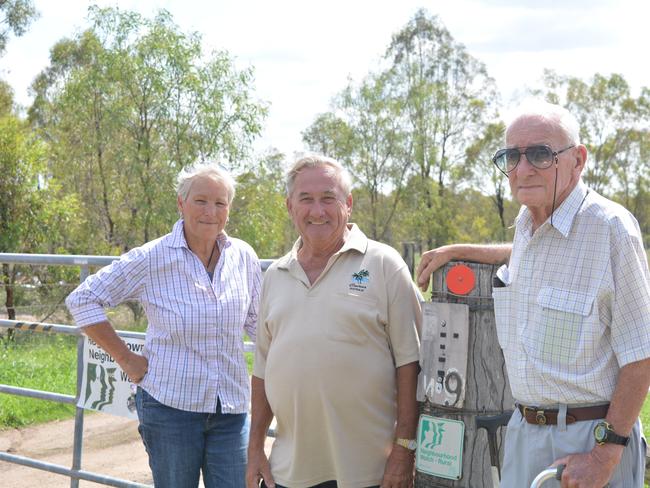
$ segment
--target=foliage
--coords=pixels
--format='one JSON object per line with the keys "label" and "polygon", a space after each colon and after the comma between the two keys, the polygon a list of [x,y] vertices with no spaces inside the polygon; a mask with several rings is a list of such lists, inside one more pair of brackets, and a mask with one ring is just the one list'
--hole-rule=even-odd
{"label": "foliage", "polygon": [[[506,221],[505,213],[507,188],[508,188],[507,178],[491,161],[493,154],[501,147],[505,131],[505,125],[501,122],[488,124],[477,138],[466,148],[466,159],[462,170],[466,179],[471,182],[473,187],[489,192],[499,219],[500,229],[497,240],[503,243],[506,239],[507,229],[510,225]],[[485,185],[489,181],[489,188]]]}
{"label": "foliage", "polygon": [[203,53],[199,34],[180,32],[168,12],[162,10],[152,19],[115,8],[90,7],[91,27],[72,39],[63,39],[52,48],[50,66],[39,75],[33,85],[35,100],[29,112],[30,120],[42,138],[51,142],[53,150],[48,169],[85,203],[83,211],[86,238],[83,253],[123,251],[168,232],[177,215],[173,181],[181,168],[195,161],[215,159],[234,169],[247,153],[251,142],[260,130],[265,108],[251,98],[252,70],[238,71],[226,52]]}
{"label": "foliage", "polygon": [[[457,236],[453,221],[454,186],[463,181],[467,146],[472,144],[489,119],[495,116],[496,88],[482,63],[470,56],[462,45],[456,42],[438,19],[421,9],[392,39],[384,58],[384,68],[378,72],[370,72],[359,85],[352,82],[333,100],[333,111],[318,116],[314,122],[303,134],[303,139],[310,148],[340,159],[355,177],[355,218],[373,238],[390,242],[395,234],[408,235],[410,241],[423,242],[429,247],[447,242]],[[493,145],[491,139],[482,143],[485,147]],[[503,198],[502,192],[494,198]],[[499,212],[503,215],[502,201]]]}
{"label": "foliage", "polygon": [[386,74],[370,74],[357,86],[351,82],[334,101],[336,113],[321,114],[303,134],[303,140],[313,149],[339,159],[350,171],[356,184],[357,193],[362,195],[359,202],[363,202],[364,211],[357,213],[362,216],[359,222],[365,224],[364,228],[370,237],[377,240],[387,240],[390,227],[402,194],[407,173],[411,163],[404,150],[405,136],[400,126],[401,102],[393,96]]}
{"label": "foliage", "polygon": [[[60,187],[55,179],[46,180],[43,176],[45,172],[46,145],[31,134],[27,125],[10,112],[0,116],[0,172],[3,176],[0,180],[0,252],[21,253],[30,252],[34,253],[51,251],[52,247],[61,242],[60,237],[76,207],[75,195],[62,195]],[[3,262],[1,277],[5,292],[5,304],[9,319],[15,319],[15,306],[13,294],[18,268]]]}
{"label": "foliage", "polygon": [[577,117],[581,128],[581,141],[588,149],[589,155],[583,178],[588,185],[596,191],[620,202],[637,216],[646,240],[650,237],[647,188],[650,183],[650,89],[643,87],[638,97],[634,97],[626,80],[621,74],[602,75],[597,73],[588,81],[573,77],[563,76],[546,69],[542,87],[532,92],[543,97],[552,102],[562,104]]}
{"label": "foliage", "polygon": [[[448,227],[436,224],[433,219],[448,216],[451,199],[444,196],[447,186],[454,182],[454,171],[463,162],[465,148],[493,115],[497,95],[495,83],[488,75],[484,64],[471,56],[462,44],[456,42],[437,17],[427,15],[426,11],[420,9],[406,26],[394,35],[386,54],[386,59],[391,61],[390,75],[396,92],[403,102],[407,123],[405,129],[408,133],[408,156],[413,162],[420,183],[412,189],[419,194],[419,205],[410,209],[417,213],[423,205],[428,217],[418,222],[418,231],[428,247],[444,244],[453,236]],[[430,185],[430,179],[436,182],[435,188]],[[437,191],[437,199],[432,192]]]}
{"label": "foliage", "polygon": [[8,115],[12,112],[14,103],[13,98],[13,90],[7,82],[0,80],[0,116]]}
{"label": "foliage", "polygon": [[9,37],[12,33],[18,37],[23,35],[33,20],[37,19],[39,15],[34,6],[32,0],[3,0],[0,4],[0,56],[5,51]]}
{"label": "foliage", "polygon": [[284,181],[282,167],[284,156],[276,152],[272,152],[238,176],[237,181],[236,195],[231,208],[227,230],[232,235],[248,242],[256,251],[260,258],[278,257],[286,253],[292,244],[291,231],[291,223],[285,207],[284,188]]}

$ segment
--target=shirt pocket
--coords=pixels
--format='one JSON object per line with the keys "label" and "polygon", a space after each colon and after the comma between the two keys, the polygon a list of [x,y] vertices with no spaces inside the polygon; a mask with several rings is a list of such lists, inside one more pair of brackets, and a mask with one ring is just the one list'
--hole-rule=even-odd
{"label": "shirt pocket", "polygon": [[496,326],[499,343],[502,349],[507,350],[512,349],[516,342],[516,317],[514,308],[513,289],[511,286],[503,287],[493,288],[492,294],[493,300]]}
{"label": "shirt pocket", "polygon": [[522,340],[526,350],[536,359],[551,365],[570,365],[575,363],[585,345],[585,341],[589,341],[589,330],[585,327],[592,312],[595,297],[585,293],[553,287],[542,287],[538,293],[531,320],[526,326],[522,335]]}
{"label": "shirt pocket", "polygon": [[333,305],[326,313],[326,337],[331,340],[341,342],[358,345],[362,345],[366,343],[372,334],[372,328],[380,326],[378,322],[379,311],[377,302],[374,298],[370,297],[341,293],[333,296]]}

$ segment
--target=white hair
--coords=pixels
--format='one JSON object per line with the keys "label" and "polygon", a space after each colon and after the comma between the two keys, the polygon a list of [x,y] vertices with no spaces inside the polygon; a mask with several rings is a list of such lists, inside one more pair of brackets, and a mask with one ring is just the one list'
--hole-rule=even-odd
{"label": "white hair", "polygon": [[580,145],[580,127],[578,122],[574,115],[565,108],[559,105],[554,104],[538,99],[528,99],[512,111],[506,114],[505,119],[507,129],[506,133],[513,124],[523,117],[535,117],[558,127],[565,136],[569,144]]}
{"label": "white hair", "polygon": [[194,181],[199,178],[206,177],[210,178],[216,182],[223,183],[226,188],[228,196],[228,203],[231,204],[235,195],[235,180],[227,171],[219,166],[215,163],[196,163],[196,164],[183,168],[177,178],[176,190],[179,197],[184,201],[188,198],[191,186]]}
{"label": "white hair", "polygon": [[324,166],[328,166],[334,169],[335,175],[341,188],[346,196],[350,194],[352,185],[352,179],[349,172],[335,159],[316,154],[309,154],[298,159],[289,170],[286,175],[286,188],[287,196],[291,196],[298,173],[305,168],[314,168]]}

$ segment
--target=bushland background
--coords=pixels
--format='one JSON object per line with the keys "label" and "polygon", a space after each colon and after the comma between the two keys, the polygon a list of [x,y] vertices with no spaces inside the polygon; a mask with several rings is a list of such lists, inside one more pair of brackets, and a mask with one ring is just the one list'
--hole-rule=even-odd
{"label": "bushland background", "polygon": [[[238,185],[227,232],[248,241],[262,258],[278,257],[288,250],[295,237],[284,207],[283,172],[294,157],[271,148],[262,153],[252,151],[268,112],[268,103],[256,97],[254,67],[239,68],[232,52],[205,49],[200,32],[184,32],[165,9],[147,16],[132,11],[90,6],[85,27],[51,45],[49,63],[30,84],[34,100],[27,107],[16,105],[11,85],[0,79],[0,252],[116,255],[168,232],[177,217],[173,182],[180,169],[196,161],[215,160],[236,174]],[[305,147],[339,159],[354,175],[354,219],[370,237],[400,248],[402,242],[413,242],[418,252],[448,243],[508,241],[518,206],[511,198],[505,180],[489,160],[502,143],[504,126],[498,87],[485,65],[452,36],[439,17],[419,9],[376,50],[384,53],[370,72],[339,87],[327,111],[316,115],[301,133]],[[583,178],[591,188],[631,209],[648,243],[650,235],[650,87],[633,90],[622,74],[587,73],[580,78],[547,69],[537,85],[524,90],[523,96],[537,96],[566,106],[580,119],[582,140],[591,155]],[[74,348],[69,338],[3,332],[0,344],[0,382],[73,394]],[[2,264],[0,286],[4,318],[70,323],[62,301],[78,281],[78,269],[62,267],[30,267]],[[0,427],[15,427],[71,415],[69,407],[0,395]],[[38,13],[31,0],[0,1],[0,56],[12,37],[25,34]],[[142,330],[146,327],[140,307],[130,304],[111,312],[118,328]]]}

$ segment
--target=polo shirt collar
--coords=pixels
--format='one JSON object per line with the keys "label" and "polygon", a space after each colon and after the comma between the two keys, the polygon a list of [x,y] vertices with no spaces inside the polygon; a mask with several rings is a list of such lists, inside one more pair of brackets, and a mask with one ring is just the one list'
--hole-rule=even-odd
{"label": "polo shirt collar", "polygon": [[[569,234],[575,217],[581,206],[589,190],[581,178],[576,186],[562,204],[553,212],[553,227],[566,238]],[[529,235],[533,225],[532,216],[530,212],[526,206],[522,205],[518,215],[515,220],[515,224],[518,228],[522,228]],[[543,225],[550,224],[550,216]]]}
{"label": "polo shirt collar", "polygon": [[[333,255],[341,254],[351,250],[355,250],[363,254],[366,252],[368,245],[368,238],[359,228],[356,224],[350,223],[348,226],[348,235],[342,247]],[[277,266],[281,269],[289,269],[293,263],[297,263],[298,260],[297,255],[298,251],[302,245],[301,237],[298,237],[289,253],[277,260]]]}

